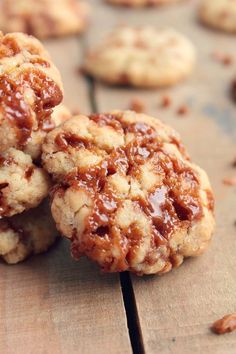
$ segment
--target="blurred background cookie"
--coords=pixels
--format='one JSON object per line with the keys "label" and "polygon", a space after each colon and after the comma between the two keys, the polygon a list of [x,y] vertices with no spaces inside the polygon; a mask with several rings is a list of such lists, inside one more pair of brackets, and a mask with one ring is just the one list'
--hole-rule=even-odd
{"label": "blurred background cookie", "polygon": [[82,32],[86,27],[88,19],[89,8],[86,3],[75,0],[16,0],[3,0],[0,5],[0,29],[5,32],[24,32],[33,35],[38,38],[44,38],[67,35]]}
{"label": "blurred background cookie", "polygon": [[180,265],[185,257],[197,256],[206,250],[214,227],[213,209],[214,205],[212,193],[208,178],[205,172],[190,161],[177,133],[157,119],[130,111],[85,116],[78,116],[70,119],[58,128],[48,134],[43,149],[44,167],[61,181],[55,186],[52,195],[52,213],[60,232],[72,241],[72,255],[77,259],[84,255],[97,262],[104,271],[113,272],[129,270],[139,274],[154,274],[166,272]]}
{"label": "blurred background cookie", "polygon": [[161,87],[176,84],[190,75],[192,71],[195,61],[195,49],[191,42],[184,36],[172,29],[157,29],[151,26],[135,27],[124,26],[116,29],[96,48],[92,48],[86,57],[84,67],[86,72],[97,79],[104,81],[111,84],[126,84],[138,87]]}
{"label": "blurred background cookie", "polygon": [[200,5],[199,12],[199,16],[201,21],[207,25],[214,28],[222,30],[228,32],[236,32],[236,0],[202,0]]}
{"label": "blurred background cookie", "polygon": [[53,220],[51,216],[49,205],[47,200],[46,200],[36,208],[10,218],[4,218],[0,220],[0,255],[8,264],[14,264],[22,261],[32,254],[38,254],[47,251],[50,246],[54,243],[58,234]]}

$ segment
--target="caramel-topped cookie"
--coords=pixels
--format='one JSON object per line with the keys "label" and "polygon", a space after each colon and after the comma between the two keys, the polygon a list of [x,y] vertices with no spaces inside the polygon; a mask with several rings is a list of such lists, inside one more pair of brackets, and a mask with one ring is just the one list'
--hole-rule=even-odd
{"label": "caramel-topped cookie", "polygon": [[62,101],[63,96],[61,79],[58,71],[50,59],[48,54],[39,41],[33,37],[20,33],[16,33],[4,35],[0,32],[0,152],[6,151],[8,148],[13,147],[22,150],[26,150],[34,159],[39,152],[31,151],[28,144],[32,146],[40,145],[46,133],[54,127],[51,116],[54,108]]}
{"label": "caramel-topped cookie", "polygon": [[214,201],[208,177],[204,171],[191,162],[176,132],[155,118],[129,111],[124,112],[116,111],[115,112],[85,116],[80,115],[70,119],[47,135],[43,148],[42,158],[44,166],[58,182],[53,189],[51,210],[58,228],[72,243],[72,254],[77,259],[85,255],[98,263],[104,271],[113,272],[129,270],[139,274],[153,274],[166,272],[182,263],[184,258],[201,254],[208,246],[214,227],[214,219],[213,215]]}

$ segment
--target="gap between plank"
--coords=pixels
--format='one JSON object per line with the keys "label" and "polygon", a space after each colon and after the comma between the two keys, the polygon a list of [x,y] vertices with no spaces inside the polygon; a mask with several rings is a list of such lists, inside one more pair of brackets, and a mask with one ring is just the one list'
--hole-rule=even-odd
{"label": "gap between plank", "polygon": [[125,309],[130,340],[132,348],[134,354],[145,354],[143,342],[141,329],[139,321],[138,313],[136,305],[135,297],[131,277],[129,272],[120,273],[120,281]]}
{"label": "gap between plank", "polygon": [[[129,272],[122,272],[119,277],[122,293],[123,301],[125,309],[126,318],[130,341],[133,353],[136,354],[145,354],[143,342],[141,329],[136,305],[135,297],[131,278]],[[98,111],[95,94],[95,84],[92,78],[87,77],[88,88],[89,92],[89,97],[91,108],[92,113],[97,113]]]}

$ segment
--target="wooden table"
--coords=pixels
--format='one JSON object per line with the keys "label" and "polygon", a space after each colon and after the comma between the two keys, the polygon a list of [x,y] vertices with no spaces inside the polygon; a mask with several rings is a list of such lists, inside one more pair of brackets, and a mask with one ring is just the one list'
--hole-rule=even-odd
{"label": "wooden table", "polygon": [[[187,260],[181,267],[162,277],[152,276],[140,278],[129,274],[101,274],[97,267],[86,259],[76,262],[71,259],[67,240],[60,241],[49,253],[31,259],[17,266],[0,265],[0,354],[93,354],[134,353],[189,354],[236,354],[236,333],[220,336],[213,335],[209,329],[213,321],[228,313],[236,312],[236,228],[234,224],[236,219],[236,189],[222,184],[222,178],[235,175],[236,171],[230,164],[236,154],[236,106],[230,101],[228,90],[230,81],[236,72],[236,54],[235,37],[214,32],[203,27],[196,21],[196,2],[190,1],[171,6],[138,10],[108,6],[100,0],[92,0],[91,4],[94,11],[90,28],[83,38],[70,38],[50,40],[45,43],[62,74],[65,88],[65,102],[72,109],[79,108],[82,113],[128,108],[133,97],[141,98],[146,104],[147,113],[159,117],[179,131],[194,160],[208,171],[215,193],[217,204],[216,212],[217,226],[214,238],[208,252],[200,258]],[[114,88],[88,80],[77,73],[85,50],[94,44],[115,25],[121,23],[136,24],[171,25],[189,36],[198,48],[198,61],[196,69],[190,80],[173,88],[150,91]],[[212,59],[211,55],[215,50],[234,55],[235,61],[233,65],[225,67]],[[173,99],[170,109],[160,108],[161,97],[167,93]],[[176,111],[181,104],[187,104],[190,112],[184,116],[177,116]]]}

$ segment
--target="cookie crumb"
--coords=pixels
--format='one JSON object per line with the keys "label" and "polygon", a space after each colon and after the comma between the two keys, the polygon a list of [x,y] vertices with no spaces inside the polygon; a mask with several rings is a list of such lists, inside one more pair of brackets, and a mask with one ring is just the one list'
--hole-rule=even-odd
{"label": "cookie crumb", "polygon": [[166,95],[162,97],[161,103],[161,107],[166,108],[170,106],[171,104],[171,98],[167,95]]}
{"label": "cookie crumb", "polygon": [[180,115],[186,115],[189,111],[188,107],[185,105],[180,106],[177,110],[177,114]]}
{"label": "cookie crumb", "polygon": [[223,334],[235,331],[236,329],[236,313],[232,314],[227,315],[213,323],[212,327],[212,331],[217,334]]}
{"label": "cookie crumb", "polygon": [[236,186],[236,177],[228,178],[227,177],[223,179],[223,183],[228,186]]}
{"label": "cookie crumb", "polygon": [[229,66],[233,64],[234,60],[232,55],[228,54],[224,54],[219,52],[214,52],[213,54],[212,52],[212,57],[221,64],[225,66]]}
{"label": "cookie crumb", "polygon": [[138,98],[134,98],[130,103],[129,109],[136,112],[137,113],[141,113],[145,112],[145,106],[144,102],[140,99]]}

